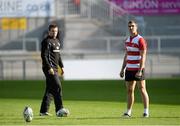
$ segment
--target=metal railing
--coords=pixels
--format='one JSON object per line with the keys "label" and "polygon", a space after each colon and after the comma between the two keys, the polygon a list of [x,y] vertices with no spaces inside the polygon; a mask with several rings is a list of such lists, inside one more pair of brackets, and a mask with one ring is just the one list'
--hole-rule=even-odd
{"label": "metal railing", "polygon": [[[126,37],[91,37],[89,38],[71,38],[65,39],[65,43],[68,41],[73,41],[75,46],[68,48],[66,48],[62,51],[66,53],[72,53],[70,54],[77,53],[88,54],[108,53],[117,54],[122,51],[124,51],[124,39],[125,41]],[[145,36],[143,37],[147,40],[148,48],[148,52],[151,53],[159,53],[157,54],[166,53],[178,53],[177,56],[180,52],[180,45],[178,46],[180,40],[180,36],[176,36]],[[168,46],[169,45],[171,46]]]}
{"label": "metal railing", "polygon": [[[95,19],[101,21],[105,23],[112,23],[113,20],[126,14],[126,12],[121,8],[117,6],[112,2],[110,2],[107,0],[81,0],[81,15],[89,18],[90,19]],[[121,20],[123,20],[122,18]]]}
{"label": "metal railing", "polygon": [[22,42],[22,50],[27,51],[28,49],[27,43],[28,44],[29,43],[34,44],[34,48],[33,48],[29,51],[34,51],[38,52],[40,48],[39,43],[40,45],[39,39],[37,38],[21,38],[23,39],[18,39],[19,42]]}
{"label": "metal railing", "polygon": [[7,46],[4,47],[6,48],[1,47],[0,52],[3,52],[1,53],[8,51],[27,51],[38,52],[40,49],[40,45],[39,45],[40,43],[38,38],[28,37],[29,38],[22,37],[24,38],[19,38],[14,40],[13,39],[9,45],[8,43],[9,47]]}
{"label": "metal railing", "polygon": [[[144,37],[148,42],[149,45],[148,50],[147,67],[146,71],[147,73],[147,77],[172,77],[179,76],[180,74],[180,56],[179,58],[180,51],[179,49],[174,42],[175,39],[177,43],[178,43],[180,39],[180,36],[144,36]],[[43,79],[43,74],[41,69],[41,65],[40,52],[38,51],[32,52],[20,50],[18,51],[12,51],[1,52],[0,55],[0,69],[1,67],[0,75],[0,79]],[[106,57],[109,53],[111,55],[115,55],[116,56],[112,58],[115,58],[122,59],[124,48],[124,41],[126,37],[93,37],[95,38],[82,39],[84,38],[73,39],[74,42],[78,42],[76,47],[80,47],[79,48],[75,48],[67,49],[62,50],[62,55],[64,60],[69,59],[67,60],[71,60],[69,57],[73,55],[81,55],[82,61],[84,57],[85,58],[87,59],[86,55],[99,55],[98,59],[101,58],[108,58]],[[173,45],[175,46],[167,47],[168,46],[163,47],[163,40],[167,40],[168,39],[169,44]],[[171,53],[177,53],[173,56],[169,55],[170,54]],[[34,41],[36,44],[37,40],[35,39],[29,39],[32,40],[36,40]],[[162,55],[164,54],[162,53],[167,53],[168,55]],[[27,44],[28,41],[23,41]],[[89,46],[84,46],[87,45]],[[99,56],[101,55],[102,57]]]}
{"label": "metal railing", "polygon": [[[0,69],[1,67],[0,76],[0,80],[20,80],[39,79],[44,79],[44,76],[42,72],[42,65],[40,57],[40,53],[33,54],[31,53],[23,53],[25,54],[21,54],[21,56],[17,55],[9,55],[12,57],[8,57],[8,55],[6,55],[6,58],[1,57],[0,60]],[[148,55],[147,57],[146,68],[146,72],[147,78],[170,77],[176,77],[180,76],[180,57],[165,56],[161,55],[155,55],[157,54],[153,55]],[[67,59],[63,57],[63,61],[65,66],[65,70],[70,66],[67,66],[66,61],[74,62],[75,60]],[[117,60],[118,58],[118,65],[122,61],[123,57],[123,55],[122,54],[118,54],[116,57]],[[83,59],[79,59],[76,61],[86,61]],[[120,70],[120,65],[116,66],[118,70],[119,68]],[[103,57],[102,60],[103,60],[105,60],[103,59],[108,57]],[[98,57],[98,60],[101,60],[99,57]],[[111,65],[110,67],[109,65],[109,71],[110,69]],[[82,69],[80,68],[75,68],[78,69]],[[97,59],[93,59],[96,61]],[[116,73],[117,75],[120,73]],[[113,56],[112,61],[114,58]],[[65,54],[61,55],[64,56],[64,55]],[[85,60],[88,61],[88,59]],[[93,61],[92,58],[91,61]],[[88,65],[87,68],[88,70]]]}
{"label": "metal railing", "polygon": [[41,65],[40,52],[35,52],[19,51],[15,50],[17,51],[4,51],[0,53],[0,67],[1,69],[0,74],[0,78],[1,80],[8,79],[12,80],[15,79],[24,79],[22,80],[29,79],[42,79],[43,76],[42,75]]}
{"label": "metal railing", "polygon": [[[64,42],[65,44],[69,42],[67,41],[73,41],[73,45],[75,45],[76,46],[68,47],[64,46],[63,52],[67,54],[79,53],[88,54],[97,54],[106,53],[113,54],[117,54],[122,51],[124,51],[124,40],[126,39],[125,35],[124,37],[96,37],[82,38],[84,37],[78,38],[65,38]],[[153,53],[160,53],[158,54],[165,53],[180,53],[180,46],[179,42],[180,40],[180,36],[175,35],[173,36],[145,36],[143,37],[147,40],[148,48],[148,52]],[[38,38],[23,38],[16,40],[22,43],[22,48],[14,50],[7,50],[10,51],[26,51],[39,52],[40,50],[40,42]],[[29,43],[34,46],[30,49],[27,48],[29,48],[28,45]],[[5,51],[1,51],[1,55],[3,55],[6,50]]]}

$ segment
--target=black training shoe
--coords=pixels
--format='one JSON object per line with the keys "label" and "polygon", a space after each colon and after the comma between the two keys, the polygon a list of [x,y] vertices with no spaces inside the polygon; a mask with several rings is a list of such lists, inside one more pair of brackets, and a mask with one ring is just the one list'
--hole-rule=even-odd
{"label": "black training shoe", "polygon": [[132,116],[127,113],[124,113],[122,116],[122,117],[129,118]]}
{"label": "black training shoe", "polygon": [[145,113],[143,113],[143,117],[146,118],[150,117],[149,116],[149,114]]}

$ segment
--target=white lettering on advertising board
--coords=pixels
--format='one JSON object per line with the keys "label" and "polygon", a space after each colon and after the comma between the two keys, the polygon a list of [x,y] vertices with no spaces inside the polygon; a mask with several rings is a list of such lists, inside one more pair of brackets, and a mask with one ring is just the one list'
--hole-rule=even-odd
{"label": "white lettering on advertising board", "polygon": [[54,0],[0,0],[0,17],[51,17],[55,15],[54,8]]}

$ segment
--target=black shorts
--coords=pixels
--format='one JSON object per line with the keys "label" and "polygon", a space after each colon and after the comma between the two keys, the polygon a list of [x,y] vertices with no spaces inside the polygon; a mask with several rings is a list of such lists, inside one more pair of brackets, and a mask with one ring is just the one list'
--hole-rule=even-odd
{"label": "black shorts", "polygon": [[137,70],[135,71],[130,71],[126,70],[125,73],[125,81],[135,81],[133,80],[138,81],[145,80],[145,71],[143,68],[142,72],[142,76],[137,78],[136,76],[135,78],[135,76],[138,71]]}

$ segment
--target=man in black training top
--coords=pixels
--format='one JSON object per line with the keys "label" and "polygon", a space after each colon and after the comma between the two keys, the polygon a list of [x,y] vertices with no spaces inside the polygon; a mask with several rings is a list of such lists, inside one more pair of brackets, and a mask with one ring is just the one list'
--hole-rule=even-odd
{"label": "man in black training top", "polygon": [[[55,24],[50,24],[48,30],[48,36],[42,41],[41,50],[42,65],[42,69],[46,78],[46,88],[43,99],[41,105],[40,112],[40,116],[43,116],[50,115],[48,112],[51,100],[52,100],[52,96],[54,99],[56,115],[59,116],[63,116],[67,116],[68,112],[67,114],[66,111],[62,111],[62,110],[66,110],[63,108],[62,93],[62,89],[61,84],[58,73],[58,68],[60,69],[61,73],[62,76],[64,72],[63,69],[63,65],[60,54],[60,48],[59,33],[59,29],[57,25]],[[59,115],[59,112],[57,111],[61,111],[61,114],[61,115]],[[62,113],[63,112],[65,113]]]}

